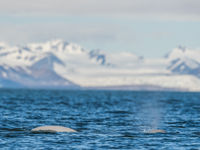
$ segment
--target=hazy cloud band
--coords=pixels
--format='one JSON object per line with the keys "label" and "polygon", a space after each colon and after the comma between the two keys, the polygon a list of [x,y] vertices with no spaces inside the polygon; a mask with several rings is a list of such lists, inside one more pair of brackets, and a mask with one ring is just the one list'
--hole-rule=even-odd
{"label": "hazy cloud band", "polygon": [[175,17],[179,17],[187,19],[198,19],[200,16],[200,0],[116,0],[74,0],[16,0],[7,0],[5,1],[0,1],[0,14],[19,15],[31,15],[29,14],[38,15],[96,15],[111,15],[116,16],[116,15],[140,17],[155,17],[160,18],[164,17],[166,18]]}

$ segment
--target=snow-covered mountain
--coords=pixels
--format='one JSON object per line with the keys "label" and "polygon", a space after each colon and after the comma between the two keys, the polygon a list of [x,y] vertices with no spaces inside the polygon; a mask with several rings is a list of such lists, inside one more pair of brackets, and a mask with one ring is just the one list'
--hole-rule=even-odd
{"label": "snow-covered mountain", "polygon": [[200,51],[196,50],[190,50],[186,48],[180,47],[175,49],[167,56],[167,58],[172,61],[168,67],[169,71],[170,70],[174,73],[180,74],[184,74],[193,75],[197,77],[200,77]]}
{"label": "snow-covered mountain", "polygon": [[182,47],[176,48],[165,57],[158,59],[146,59],[129,52],[108,52],[97,49],[93,50],[87,50],[76,44],[66,42],[62,40],[55,40],[42,43],[33,43],[22,46],[11,46],[5,43],[0,43],[0,87],[19,87],[42,88],[78,88],[119,89],[152,90],[179,90],[200,91],[200,51],[196,50],[191,50]]}

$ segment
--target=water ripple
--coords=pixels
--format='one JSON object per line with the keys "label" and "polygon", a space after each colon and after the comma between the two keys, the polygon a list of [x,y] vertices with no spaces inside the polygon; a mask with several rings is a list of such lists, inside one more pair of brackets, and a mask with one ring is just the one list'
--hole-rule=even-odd
{"label": "water ripple", "polygon": [[[111,91],[73,91],[41,90],[6,90],[2,89],[0,92],[0,147],[3,149],[199,149],[200,147],[200,93],[152,92]],[[77,133],[32,133],[31,129],[45,125],[59,125],[68,127],[77,130]],[[162,133],[150,134],[146,132],[154,129],[166,130],[166,133]]]}

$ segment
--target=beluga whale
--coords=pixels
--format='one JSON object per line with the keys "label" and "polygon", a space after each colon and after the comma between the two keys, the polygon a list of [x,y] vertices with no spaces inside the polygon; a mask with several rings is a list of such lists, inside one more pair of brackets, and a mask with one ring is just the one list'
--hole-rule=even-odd
{"label": "beluga whale", "polygon": [[61,126],[57,126],[50,125],[46,126],[40,126],[35,128],[30,131],[34,132],[78,132],[76,130],[69,128]]}
{"label": "beluga whale", "polygon": [[152,129],[144,132],[147,133],[152,134],[161,133],[166,133],[166,131],[165,130],[157,129]]}

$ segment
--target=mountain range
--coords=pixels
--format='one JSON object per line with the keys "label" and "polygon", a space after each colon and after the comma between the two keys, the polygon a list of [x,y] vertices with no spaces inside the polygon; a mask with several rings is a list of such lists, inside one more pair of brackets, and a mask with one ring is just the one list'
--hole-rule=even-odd
{"label": "mountain range", "polygon": [[0,43],[0,88],[52,88],[59,89],[57,88],[66,89],[115,89],[124,90],[122,89],[131,90],[165,90],[200,91],[200,50],[194,50],[179,46],[180,47],[174,49],[165,56],[161,58],[153,58],[151,59],[138,56],[130,52],[109,52],[97,49],[91,50],[87,50],[76,44],[67,42],[62,40],[54,40],[43,43],[31,43],[24,46],[11,46],[5,43]]}

